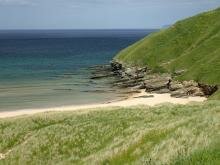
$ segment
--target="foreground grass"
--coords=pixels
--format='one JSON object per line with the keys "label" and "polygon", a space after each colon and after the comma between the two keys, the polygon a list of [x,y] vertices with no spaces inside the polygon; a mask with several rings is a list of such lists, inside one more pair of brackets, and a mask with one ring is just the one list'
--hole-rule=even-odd
{"label": "foreground grass", "polygon": [[0,164],[96,164],[191,164],[220,164],[220,143],[219,139],[220,121],[220,101],[210,101],[202,104],[194,104],[185,106],[179,105],[164,105],[152,108],[144,107],[102,109],[86,113],[78,112],[47,113],[35,115],[27,117],[20,117],[5,119],[0,119]]}

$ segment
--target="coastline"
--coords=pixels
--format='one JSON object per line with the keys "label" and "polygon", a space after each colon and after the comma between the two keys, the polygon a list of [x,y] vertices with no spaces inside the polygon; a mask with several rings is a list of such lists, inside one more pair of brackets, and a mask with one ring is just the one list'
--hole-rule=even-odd
{"label": "coastline", "polygon": [[154,106],[165,103],[180,104],[187,104],[191,102],[202,102],[207,100],[207,98],[206,97],[202,97],[196,96],[198,97],[179,98],[175,98],[170,96],[170,94],[166,93],[166,94],[146,93],[145,90],[140,90],[140,93],[136,93],[129,96],[127,99],[119,101],[112,101],[104,103],[98,104],[93,104],[73,106],[64,106],[47,108],[31,109],[24,109],[12,111],[6,111],[0,112],[0,118],[4,118],[20,116],[25,115],[31,115],[39,113],[48,112],[59,112],[72,111],[87,110],[91,110],[97,108],[119,107],[125,107],[142,105],[149,106]]}

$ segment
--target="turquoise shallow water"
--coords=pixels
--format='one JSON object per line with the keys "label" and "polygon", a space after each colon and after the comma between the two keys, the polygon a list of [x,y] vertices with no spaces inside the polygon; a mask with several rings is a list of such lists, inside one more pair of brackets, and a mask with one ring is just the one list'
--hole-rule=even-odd
{"label": "turquoise shallow water", "polygon": [[97,103],[113,100],[123,97],[121,90],[112,88],[109,79],[95,80],[90,80],[91,72],[90,67],[97,65],[107,64],[119,50],[126,47],[146,35],[155,30],[47,30],[45,31],[0,31],[0,111],[4,111],[31,108],[41,108],[68,105],[75,105]]}

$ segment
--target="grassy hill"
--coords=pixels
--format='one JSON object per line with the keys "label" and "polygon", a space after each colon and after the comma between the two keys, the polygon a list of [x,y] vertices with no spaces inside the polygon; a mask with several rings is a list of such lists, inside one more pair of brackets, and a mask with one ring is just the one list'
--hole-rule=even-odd
{"label": "grassy hill", "polygon": [[0,120],[0,164],[19,164],[23,165],[28,164],[109,164],[117,165],[126,164],[174,164],[178,165],[199,164],[204,164],[216,165],[220,163],[220,144],[219,140],[220,112],[220,101],[210,101],[205,103],[186,105],[188,106],[178,105],[166,105],[154,107],[142,107],[99,109],[94,111],[46,113],[25,117],[19,117]]}
{"label": "grassy hill", "polygon": [[[126,65],[141,66],[148,66],[154,70],[172,72],[183,69],[187,72],[177,78],[180,80],[191,80],[193,79],[197,81],[209,84],[220,85],[220,16],[220,7],[218,9],[197,15],[195,16],[178,22],[169,28],[152,34],[123,50],[115,57],[116,60]],[[218,92],[215,97],[220,99],[220,92]]]}
{"label": "grassy hill", "polygon": [[[41,164],[87,164],[91,165],[95,164],[112,165],[132,164],[167,165],[189,165],[193,164],[206,165],[220,165],[220,100],[210,100],[202,103],[193,103],[186,105],[177,105],[165,104],[152,107],[142,106],[126,108],[102,108],[98,109],[68,112],[52,112],[38,114],[30,116],[24,116],[0,119],[0,164],[7,165],[14,164],[18,165]],[[170,28],[151,35],[145,38],[119,53],[116,59],[126,65],[148,66],[155,70],[172,72],[180,69],[184,69],[187,71],[177,79],[193,79],[211,84],[219,84],[220,80],[219,71],[220,61],[220,9],[218,9],[178,22]],[[216,98],[220,97],[217,93]]]}

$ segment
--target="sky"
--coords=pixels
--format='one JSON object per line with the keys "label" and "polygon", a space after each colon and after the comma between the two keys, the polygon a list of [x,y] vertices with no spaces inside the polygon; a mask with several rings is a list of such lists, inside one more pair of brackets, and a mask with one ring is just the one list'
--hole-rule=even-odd
{"label": "sky", "polygon": [[220,7],[220,0],[0,0],[0,29],[135,29],[158,28],[175,23],[178,20],[197,14],[197,13]]}

